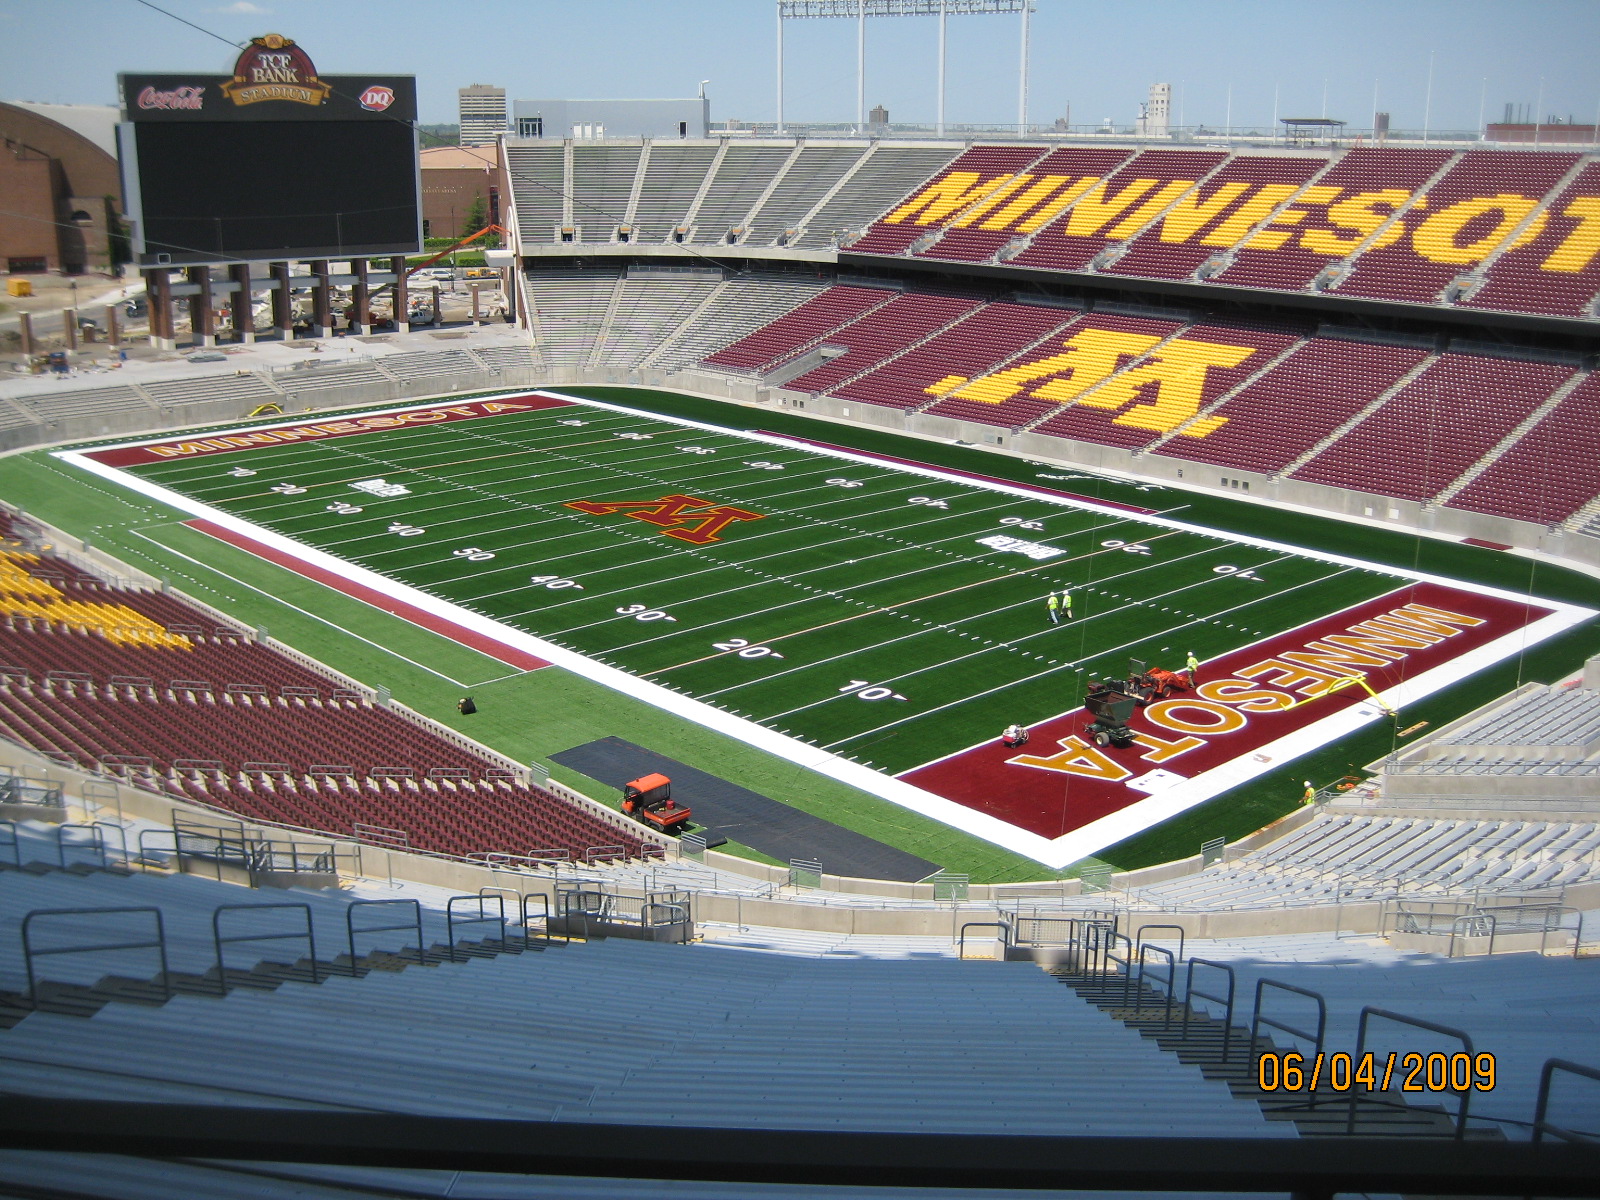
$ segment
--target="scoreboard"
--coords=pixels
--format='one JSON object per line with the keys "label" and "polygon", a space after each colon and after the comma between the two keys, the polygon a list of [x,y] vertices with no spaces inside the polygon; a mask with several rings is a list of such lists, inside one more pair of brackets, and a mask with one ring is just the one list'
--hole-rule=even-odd
{"label": "scoreboard", "polygon": [[133,223],[133,256],[140,267],[204,265],[266,260],[369,257],[418,252],[422,244],[415,78],[390,75],[319,76],[306,53],[291,40],[271,33],[250,42],[230,76],[183,74],[122,74],[119,78],[123,119],[117,131],[126,211]]}

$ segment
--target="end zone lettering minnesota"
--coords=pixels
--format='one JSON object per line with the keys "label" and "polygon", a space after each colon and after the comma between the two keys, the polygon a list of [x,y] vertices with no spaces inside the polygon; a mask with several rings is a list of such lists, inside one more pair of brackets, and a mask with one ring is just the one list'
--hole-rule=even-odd
{"label": "end zone lettering minnesota", "polygon": [[84,456],[106,465],[116,467],[177,458],[186,458],[267,446],[346,436],[562,406],[570,402],[540,395],[530,395],[491,401],[471,401],[453,405],[405,409],[312,423],[290,423],[259,427],[207,437],[154,442],[89,452]]}
{"label": "end zone lettering minnesota", "polygon": [[[1422,582],[1205,663],[1197,690],[1152,704],[1134,714],[1135,745],[1127,750],[1102,750],[1080,735],[1086,716],[1081,707],[1031,727],[1033,752],[1019,755],[992,742],[900,775],[901,779],[1052,840],[1145,800],[1152,789],[1139,786],[1157,770],[1164,786],[1188,783],[1215,769],[1248,760],[1253,775],[1287,762],[1312,746],[1290,752],[1273,751],[1271,746],[1325,718],[1371,701],[1363,690],[1334,686],[1353,676],[1362,677],[1375,692],[1385,691],[1543,618],[1551,609]],[[1240,781],[1235,770],[1213,788],[1198,790],[1194,803]]]}

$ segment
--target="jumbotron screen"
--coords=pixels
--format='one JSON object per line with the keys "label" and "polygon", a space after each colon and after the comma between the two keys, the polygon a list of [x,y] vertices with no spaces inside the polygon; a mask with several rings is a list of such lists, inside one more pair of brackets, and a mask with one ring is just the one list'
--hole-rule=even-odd
{"label": "jumbotron screen", "polygon": [[414,78],[403,76],[319,76],[301,47],[278,34],[253,40],[230,75],[121,75],[123,122],[118,131],[126,210],[133,221],[134,256],[139,266],[180,266],[268,260],[365,257],[418,252],[422,243]]}
{"label": "jumbotron screen", "polygon": [[403,123],[311,122],[147,124],[136,127],[140,206],[137,228],[142,234],[141,266],[167,262],[176,265],[271,259],[339,258],[418,251],[418,216],[415,131]]}

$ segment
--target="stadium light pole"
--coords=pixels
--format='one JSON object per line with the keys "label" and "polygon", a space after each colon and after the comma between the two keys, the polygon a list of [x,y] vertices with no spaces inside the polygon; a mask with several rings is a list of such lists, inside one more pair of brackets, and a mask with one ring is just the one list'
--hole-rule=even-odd
{"label": "stadium light pole", "polygon": [[1534,115],[1534,140],[1533,144],[1537,147],[1540,143],[1541,137],[1543,98],[1545,81],[1545,77],[1541,75]]}
{"label": "stadium light pole", "polygon": [[1021,0],[1021,40],[1019,74],[1019,111],[1018,116],[1019,136],[1025,136],[1027,131],[1029,50],[1030,27],[1029,22],[1031,0]]}
{"label": "stadium light pole", "polygon": [[949,15],[1006,15],[1020,12],[1023,16],[1023,52],[1021,77],[1019,81],[1020,121],[1025,127],[1027,98],[1028,26],[1031,0],[778,0],[778,105],[780,131],[782,127],[782,43],[783,21],[795,19],[853,19],[857,26],[857,104],[856,123],[858,132],[866,128],[865,83],[865,27],[867,18],[890,17],[938,16],[940,21],[939,100],[939,124],[942,132],[944,122],[945,18]]}
{"label": "stadium light pole", "polygon": [[858,70],[857,79],[857,134],[865,132],[865,88],[864,77],[866,10],[866,0],[858,0],[857,29]]}
{"label": "stadium light pole", "polygon": [[1430,50],[1427,89],[1425,101],[1424,139],[1425,142],[1431,129],[1431,102],[1435,76],[1435,69],[1436,51]]}

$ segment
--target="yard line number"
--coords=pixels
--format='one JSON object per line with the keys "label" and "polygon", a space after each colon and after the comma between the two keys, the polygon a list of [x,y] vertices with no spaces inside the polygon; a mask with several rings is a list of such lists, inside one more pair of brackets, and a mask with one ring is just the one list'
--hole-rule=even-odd
{"label": "yard line number", "polygon": [[615,610],[619,615],[630,616],[639,621],[651,621],[664,620],[675,623],[676,619],[660,609],[653,609],[646,605],[636,603],[619,607]]}
{"label": "yard line number", "polygon": [[783,655],[766,646],[753,644],[743,638],[731,638],[726,641],[713,643],[714,648],[720,651],[737,653],[737,656],[746,659],[756,659],[767,657],[783,659]]}
{"label": "yard line number", "polygon": [[895,692],[890,688],[880,685],[875,685],[865,680],[853,680],[837,690],[842,694],[854,694],[858,699],[873,701],[891,698],[904,702],[908,697]]}

